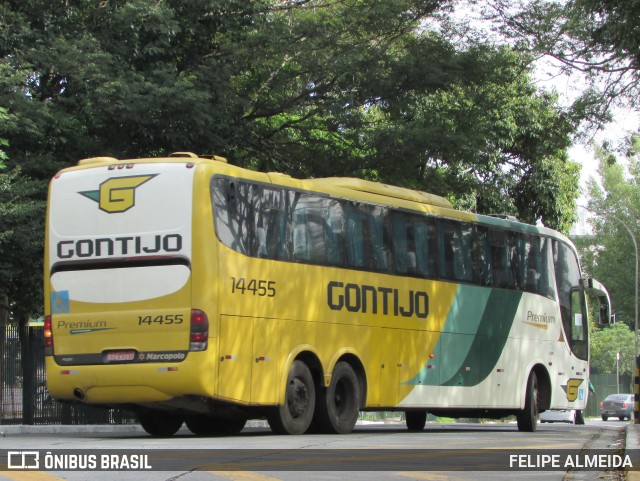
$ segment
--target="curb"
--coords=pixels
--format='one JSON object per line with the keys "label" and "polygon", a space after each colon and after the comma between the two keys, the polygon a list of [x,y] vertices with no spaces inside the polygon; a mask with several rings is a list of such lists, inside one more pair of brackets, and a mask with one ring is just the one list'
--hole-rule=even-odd
{"label": "curb", "polygon": [[[42,435],[53,434],[76,434],[127,433],[132,433],[147,434],[139,424],[120,424],[118,425],[0,425],[0,438],[10,435],[25,434],[38,434]],[[260,420],[249,420],[245,427],[254,428],[268,427],[268,422]],[[187,429],[185,427],[180,429]]]}
{"label": "curb", "polygon": [[[640,424],[627,424],[626,429],[625,451],[628,453],[631,450],[636,450],[640,449]],[[636,471],[626,470],[626,481],[640,481],[640,471]]]}
{"label": "curb", "polygon": [[[0,438],[10,435],[23,434],[70,434],[133,433],[147,434],[139,424],[97,425],[4,425],[0,424]],[[388,420],[378,421],[371,421],[357,420],[357,426],[376,425],[385,425],[396,424],[404,426],[404,422]],[[245,426],[247,428],[269,428],[269,423],[265,420],[248,420]],[[180,430],[186,430],[187,428],[183,426]]]}

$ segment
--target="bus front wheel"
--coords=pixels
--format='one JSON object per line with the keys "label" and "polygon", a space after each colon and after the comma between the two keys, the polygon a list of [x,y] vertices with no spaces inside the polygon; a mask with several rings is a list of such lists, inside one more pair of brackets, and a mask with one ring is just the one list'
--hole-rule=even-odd
{"label": "bus front wheel", "polygon": [[315,387],[312,375],[307,365],[299,359],[293,362],[288,374],[285,396],[285,401],[283,405],[277,407],[268,415],[267,419],[272,430],[279,434],[303,434],[309,427],[313,418],[315,407]]}
{"label": "bus front wheel", "polygon": [[537,428],[538,414],[539,416],[538,405],[538,383],[536,374],[532,371],[529,376],[527,384],[525,403],[524,409],[517,414],[517,425],[519,431],[528,432],[535,432]]}
{"label": "bus front wheel", "polygon": [[358,418],[360,406],[360,390],[358,378],[352,367],[347,362],[338,362],[334,368],[329,387],[319,395],[316,417],[317,423],[322,432],[340,434],[346,434],[352,431]]}
{"label": "bus front wheel", "polygon": [[159,412],[153,412],[149,413],[141,413],[138,415],[138,419],[143,429],[152,436],[161,437],[168,437],[174,435],[179,430],[183,423],[182,417],[171,414]]}

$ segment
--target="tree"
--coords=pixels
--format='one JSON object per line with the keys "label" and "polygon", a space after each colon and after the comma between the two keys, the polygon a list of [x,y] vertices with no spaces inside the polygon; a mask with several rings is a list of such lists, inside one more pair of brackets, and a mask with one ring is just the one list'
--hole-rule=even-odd
{"label": "tree", "polygon": [[626,166],[616,161],[614,153],[604,148],[597,149],[596,154],[600,162],[599,174],[601,178],[601,184],[592,178],[588,185],[588,208],[600,214],[591,217],[590,222],[593,228],[593,236],[577,241],[585,269],[592,276],[602,281],[610,293],[613,312],[629,326],[634,326],[635,306],[634,268],[635,260],[633,240],[621,222],[630,228],[636,239],[640,239],[640,229],[636,221],[640,215],[640,136],[634,136],[630,141],[627,153]]}
{"label": "tree", "polygon": [[556,97],[537,92],[531,76],[531,58],[510,48],[475,44],[457,45],[428,27],[436,14],[446,13],[454,0],[217,0],[116,0],[100,1],[0,0],[0,106],[7,109],[7,117],[0,125],[0,138],[9,139],[7,164],[16,177],[11,178],[27,201],[45,199],[47,181],[61,168],[75,164],[78,159],[97,155],[124,158],[161,155],[182,150],[223,155],[238,165],[306,177],[334,175],[362,177],[435,192],[479,213],[510,213],[532,223],[541,218],[548,226],[567,230],[572,220],[577,192],[577,168],[566,157],[577,122],[559,106]]}
{"label": "tree", "polygon": [[609,109],[612,104],[617,103],[637,108],[640,91],[640,4],[636,1],[604,0],[572,0],[539,2],[534,0],[493,0],[486,3],[486,16],[495,21],[498,30],[520,50],[551,57],[565,72],[581,72],[590,83],[590,87],[573,103],[574,112],[578,117],[587,118],[599,125],[609,120]]}
{"label": "tree", "polygon": [[590,347],[590,367],[595,372],[603,374],[616,374],[617,354],[620,353],[620,360],[619,373],[632,375],[635,368],[634,337],[634,333],[625,323],[617,323],[602,329],[595,329],[592,333]]}
{"label": "tree", "polygon": [[[179,150],[222,153],[236,163],[263,170],[278,170],[298,176],[355,175],[433,191],[481,212],[505,210],[531,222],[543,217],[550,226],[563,228],[570,219],[577,173],[565,158],[576,123],[557,105],[557,98],[537,93],[531,78],[528,56],[490,45],[457,47],[423,25],[452,3],[446,0],[272,1],[143,0],[99,2],[72,1],[63,6],[43,1],[24,2],[2,1],[0,51],[2,59],[0,104],[8,108],[12,118],[1,134],[11,139],[10,157],[27,175],[46,180],[58,169],[88,155],[111,155],[119,158],[154,155]],[[565,180],[559,194],[543,186],[560,175]]]}
{"label": "tree", "polygon": [[37,185],[20,176],[19,168],[7,173],[0,173],[0,233],[0,310],[10,311],[15,319],[26,322],[29,318],[42,312],[42,279],[43,261],[42,234],[44,230],[44,201],[37,199],[41,196]]}

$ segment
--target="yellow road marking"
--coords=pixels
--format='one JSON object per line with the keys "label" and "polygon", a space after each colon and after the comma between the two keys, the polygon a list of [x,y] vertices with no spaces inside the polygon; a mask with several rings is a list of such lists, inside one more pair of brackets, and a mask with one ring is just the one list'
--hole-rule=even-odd
{"label": "yellow road marking", "polygon": [[17,470],[15,471],[0,471],[0,478],[7,478],[11,480],[18,481],[59,481],[65,479],[57,476],[52,475],[46,472],[38,471]]}

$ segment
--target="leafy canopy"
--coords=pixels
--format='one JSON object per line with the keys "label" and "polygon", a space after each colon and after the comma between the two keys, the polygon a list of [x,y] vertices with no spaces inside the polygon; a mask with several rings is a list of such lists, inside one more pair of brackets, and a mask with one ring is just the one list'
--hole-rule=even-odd
{"label": "leafy canopy", "polygon": [[[4,200],[9,206],[44,199],[47,182],[56,171],[90,155],[126,158],[162,155],[175,151],[222,154],[239,165],[262,170],[274,170],[302,177],[355,176],[413,187],[449,197],[459,206],[485,213],[510,213],[532,223],[541,218],[547,225],[567,231],[573,219],[579,170],[566,157],[578,121],[559,106],[556,97],[538,92],[532,80],[530,55],[490,44],[455,44],[430,27],[437,15],[446,15],[455,0],[110,0],[98,1],[0,0],[0,105],[7,113],[0,123],[0,138],[10,142],[2,147],[20,201]],[[44,208],[38,203],[25,217],[42,223]],[[42,231],[29,224],[34,243],[42,243]]]}

